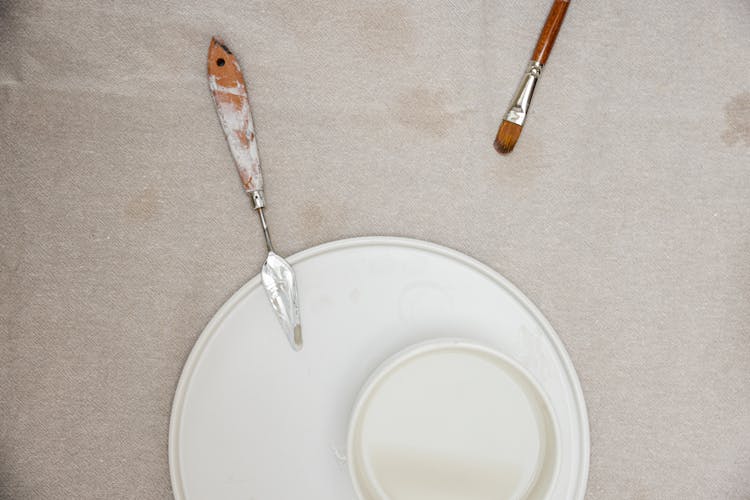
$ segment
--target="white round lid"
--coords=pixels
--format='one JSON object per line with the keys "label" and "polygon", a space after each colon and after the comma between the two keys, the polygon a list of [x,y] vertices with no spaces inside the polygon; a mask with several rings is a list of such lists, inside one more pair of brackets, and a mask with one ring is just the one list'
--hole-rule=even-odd
{"label": "white round lid", "polygon": [[543,498],[557,465],[555,425],[545,397],[537,385],[519,365],[500,353],[473,343],[451,340],[441,340],[411,347],[385,362],[367,382],[356,403],[350,426],[349,443],[350,470],[359,497],[369,500],[444,500],[460,498],[464,500],[494,499]]}

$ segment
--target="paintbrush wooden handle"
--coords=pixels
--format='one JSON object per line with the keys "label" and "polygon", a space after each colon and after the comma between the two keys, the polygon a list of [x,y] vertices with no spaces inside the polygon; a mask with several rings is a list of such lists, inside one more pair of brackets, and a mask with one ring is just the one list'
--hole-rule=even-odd
{"label": "paintbrush wooden handle", "polygon": [[208,72],[209,86],[212,93],[221,124],[243,185],[248,193],[263,191],[263,182],[253,122],[244,78],[237,60],[230,50],[214,37],[211,42],[208,55]]}
{"label": "paintbrush wooden handle", "polygon": [[532,61],[538,61],[543,65],[546,63],[562,24],[569,4],[569,0],[555,0],[551,8],[544,26],[540,35],[532,57]]}

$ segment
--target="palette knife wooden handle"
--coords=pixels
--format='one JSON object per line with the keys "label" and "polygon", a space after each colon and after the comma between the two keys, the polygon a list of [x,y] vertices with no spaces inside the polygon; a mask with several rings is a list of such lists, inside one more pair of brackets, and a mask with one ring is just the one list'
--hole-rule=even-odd
{"label": "palette knife wooden handle", "polygon": [[212,37],[208,55],[208,80],[219,118],[233,157],[245,191],[251,194],[257,208],[263,207],[263,182],[253,122],[244,78],[237,60],[230,50],[218,39]]}

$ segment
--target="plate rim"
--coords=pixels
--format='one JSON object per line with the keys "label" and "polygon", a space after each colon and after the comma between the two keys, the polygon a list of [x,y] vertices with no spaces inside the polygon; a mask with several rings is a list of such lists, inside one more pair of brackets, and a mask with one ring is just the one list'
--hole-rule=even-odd
{"label": "plate rim", "polygon": [[[364,236],[331,241],[305,249],[286,258],[290,264],[294,265],[321,254],[346,248],[365,246],[389,246],[404,247],[432,252],[458,261],[484,274],[499,284],[529,312],[539,323],[545,331],[563,365],[566,377],[572,389],[575,405],[580,422],[581,444],[580,465],[574,499],[583,499],[587,488],[590,460],[590,426],[588,418],[588,412],[579,378],[574,366],[559,336],[550,323],[537,307],[521,290],[492,268],[474,258],[451,248],[427,241],[397,236]],[[229,297],[216,312],[198,336],[185,361],[178,380],[170,411],[168,438],[168,457],[171,490],[175,500],[186,500],[181,474],[179,470],[179,447],[178,440],[181,416],[187,389],[201,354],[207,346],[213,334],[236,304],[251,291],[260,285],[260,274],[256,274]]]}

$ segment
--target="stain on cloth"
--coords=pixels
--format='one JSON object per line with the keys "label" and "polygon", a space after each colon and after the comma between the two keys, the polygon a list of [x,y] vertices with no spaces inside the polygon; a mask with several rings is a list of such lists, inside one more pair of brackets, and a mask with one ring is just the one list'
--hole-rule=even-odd
{"label": "stain on cloth", "polygon": [[734,97],[726,104],[724,108],[726,119],[726,128],[721,136],[724,143],[729,146],[734,146],[741,143],[746,146],[750,146],[750,92],[746,91]]}

